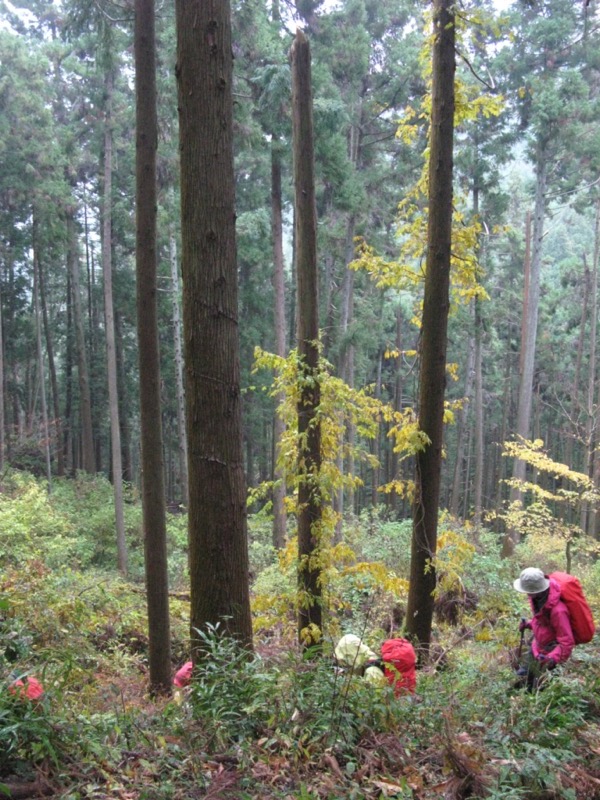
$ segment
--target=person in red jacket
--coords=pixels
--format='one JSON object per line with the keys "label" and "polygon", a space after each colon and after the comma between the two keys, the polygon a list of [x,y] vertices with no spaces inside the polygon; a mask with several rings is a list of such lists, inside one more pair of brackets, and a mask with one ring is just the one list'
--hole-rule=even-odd
{"label": "person in red jacket", "polygon": [[546,576],[541,569],[530,567],[522,571],[520,577],[512,583],[516,590],[528,595],[532,612],[531,620],[522,620],[519,628],[521,632],[529,628],[534,632],[527,665],[523,667],[519,674],[526,670],[528,690],[534,689],[543,669],[552,669],[557,665],[568,660],[575,644],[569,612],[560,595],[560,586],[557,581]]}
{"label": "person in red jacket", "polygon": [[176,673],[173,682],[177,688],[185,688],[191,683],[191,679],[193,670],[193,665],[192,661],[187,661]]}

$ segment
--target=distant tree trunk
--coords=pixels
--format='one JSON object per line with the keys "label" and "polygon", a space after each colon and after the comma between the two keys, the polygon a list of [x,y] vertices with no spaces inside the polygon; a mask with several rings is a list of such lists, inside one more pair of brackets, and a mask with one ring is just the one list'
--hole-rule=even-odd
{"label": "distant tree trunk", "polygon": [[[481,300],[476,296],[474,309],[475,315],[475,353],[474,376],[475,386],[474,433],[475,457],[474,482],[474,523],[476,527],[480,527],[483,507],[484,459],[483,393],[483,358],[482,354],[483,344],[483,323],[481,309]],[[473,213],[475,217],[479,217],[479,188],[477,184],[473,187]],[[479,243],[478,250],[478,260],[483,264],[485,251],[484,246]]]}
{"label": "distant tree trunk", "polygon": [[117,383],[119,390],[119,415],[121,442],[122,464],[122,470],[123,482],[134,483],[134,472],[132,460],[131,431],[128,414],[123,410],[127,408],[126,381],[126,366],[124,362],[124,354],[121,315],[115,308],[114,320],[116,343],[117,377]]}
{"label": "distant tree trunk", "polygon": [[106,73],[105,86],[106,96],[104,146],[103,230],[102,245],[102,258],[104,293],[105,328],[111,441],[112,472],[117,548],[117,563],[119,572],[123,575],[127,575],[127,549],[125,535],[121,440],[119,414],[115,329],[113,301],[112,266],[112,109],[113,75],[110,70]]}
{"label": "distant tree trunk", "polygon": [[457,439],[456,456],[453,477],[450,511],[454,517],[458,517],[461,493],[464,489],[465,444],[467,431],[467,424],[473,389],[475,356],[475,342],[473,337],[469,336],[467,347],[467,359],[464,392],[465,401],[457,416]]}
{"label": "distant tree trunk", "polygon": [[312,106],[311,61],[309,41],[299,29],[291,47],[293,140],[294,162],[297,298],[298,306],[297,332],[301,387],[298,405],[298,431],[299,447],[298,462],[300,477],[298,492],[298,551],[299,613],[298,626],[299,640],[304,648],[316,645],[320,642],[322,634],[322,594],[317,554],[322,544],[321,540],[322,500],[319,479],[321,464],[321,432],[317,412],[320,402],[320,386],[318,378],[319,347],[316,203],[315,199]]}
{"label": "distant tree trunk", "polygon": [[90,385],[81,302],[78,243],[74,215],[76,209],[70,209],[67,214],[68,258],[69,273],[71,282],[72,311],[78,369],[81,452],[81,468],[88,473],[96,473],[96,464],[94,446]]}
{"label": "distant tree trunk", "polygon": [[[399,354],[394,385],[394,396],[393,403],[395,412],[401,412],[403,407],[403,400],[404,386],[402,374],[400,367],[401,361],[401,356]],[[403,313],[401,305],[398,305],[396,311],[396,323],[395,346],[397,352],[401,355],[403,346],[402,329]],[[400,469],[401,463],[397,453],[394,450],[392,454],[391,477],[392,480],[401,480]],[[392,508],[396,513],[398,510],[398,492],[392,491],[390,498],[390,503]]]}
{"label": "distant tree trunk", "polygon": [[[278,142],[273,141],[271,148],[271,216],[273,259],[274,263],[273,282],[275,301],[274,323],[276,348],[276,354],[281,357],[286,357],[285,287],[284,272],[281,167],[281,159]],[[274,482],[273,499],[273,544],[278,550],[286,544],[286,514],[285,507],[286,485],[284,471],[278,464],[280,446],[285,430],[285,424],[277,410],[283,401],[283,396],[277,396],[273,430],[274,445],[273,449],[274,457],[273,478]]]}
{"label": "distant tree trunk", "polygon": [[583,261],[584,273],[584,281],[582,291],[582,304],[576,356],[573,380],[571,388],[570,417],[570,429],[567,433],[565,448],[565,462],[570,468],[574,469],[574,441],[579,435],[579,427],[577,421],[581,410],[579,397],[580,391],[581,368],[583,356],[584,345],[588,314],[588,303],[591,290],[591,276],[584,253]]}
{"label": "distant tree trunk", "polygon": [[[536,188],[533,227],[533,240],[526,299],[523,311],[525,318],[521,348],[521,371],[517,415],[516,435],[525,439],[529,438],[530,432],[535,360],[540,293],[540,280],[546,199],[547,157],[543,143],[538,143],[536,163]],[[502,551],[504,557],[510,556],[520,538],[519,531],[510,528],[505,534]],[[513,479],[523,481],[526,474],[526,462],[515,458],[513,469]],[[510,502],[522,502],[519,488],[513,487],[510,492]]]}
{"label": "distant tree trunk", "polygon": [[[512,394],[511,390],[513,371],[513,366],[510,349],[508,347],[506,355],[503,398],[502,403],[502,417],[500,431],[499,442],[503,443],[507,437],[509,412],[511,405],[511,400]],[[503,479],[506,475],[505,466],[505,459],[500,458],[500,464],[495,483],[496,487],[495,505],[495,509],[499,510],[503,503]],[[511,342],[513,326],[509,323],[507,333],[507,340]]]}
{"label": "distant tree trunk", "polygon": [[[594,344],[590,351],[589,380],[590,389],[589,393],[592,398],[596,389],[596,335],[598,316],[598,276],[600,256],[600,200],[596,200],[596,209],[595,236],[592,270],[591,317],[591,324],[590,339]],[[598,393],[596,405],[593,411],[593,422],[590,437],[592,441],[589,451],[589,458],[588,473],[593,480],[596,490],[600,485],[600,460],[597,453],[599,436],[598,429],[599,420],[600,384],[597,389]],[[587,516],[587,526],[582,525],[582,529],[598,538],[597,523],[598,516],[597,509],[590,503]]]}
{"label": "distant tree trunk", "polygon": [[73,478],[76,471],[76,462],[74,442],[74,432],[73,395],[73,327],[71,278],[67,271],[66,335],[65,372],[65,410],[64,417],[66,425],[63,444],[66,468]]}
{"label": "distant tree trunk", "polygon": [[2,300],[2,294],[0,290],[0,471],[3,471],[5,460],[5,447],[6,443],[5,438],[5,359],[4,342],[3,323]]}
{"label": "distant tree trunk", "polygon": [[[593,263],[590,277],[590,338],[587,395],[585,410],[584,459],[583,473],[592,478],[593,473],[593,455],[595,432],[595,411],[594,407],[597,365],[597,339],[598,307],[597,299],[598,289],[598,276],[597,263]],[[588,532],[588,504],[584,502],[581,506],[580,513],[580,526],[582,530]]]}
{"label": "distant tree trunk", "polygon": [[[377,506],[378,500],[378,489],[380,481],[380,448],[379,429],[376,435],[372,440],[371,451],[375,461],[375,465],[372,469],[371,505],[374,510]],[[384,352],[382,347],[380,346],[377,354],[376,373],[374,396],[379,401],[381,400],[383,360]]]}
{"label": "distant tree trunk", "polygon": [[156,159],[157,133],[154,0],[135,0],[136,132],[136,254],[138,347],[139,351],[142,484],[145,567],[149,638],[150,685],[153,692],[167,694],[171,691],[170,634],[164,473],[160,386],[160,358],[158,336],[156,235],[157,221]]}
{"label": "distant tree trunk", "polygon": [[231,19],[230,0],[176,0],[177,52],[176,74],[178,85],[180,131],[183,306],[186,376],[186,415],[188,431],[190,497],[188,518],[190,542],[191,615],[191,636],[194,643],[194,658],[202,657],[196,630],[218,622],[248,648],[252,646],[247,538],[246,485],[243,466],[238,318],[238,299],[233,156],[233,114]]}
{"label": "distant tree trunk", "polygon": [[436,573],[431,563],[436,554],[438,513],[443,443],[443,420],[446,373],[447,325],[449,306],[449,286],[452,228],[452,191],[453,157],[455,44],[454,0],[434,0],[433,13],[434,36],[432,60],[432,90],[430,135],[427,257],[421,337],[421,360],[419,406],[419,427],[429,438],[430,444],[416,456],[415,492],[409,592],[406,619],[406,631],[427,651],[430,643]]}
{"label": "distant tree trunk", "polygon": [[49,373],[54,415],[54,434],[56,457],[56,473],[58,477],[63,477],[65,473],[64,454],[62,444],[62,420],[60,410],[60,404],[52,335],[47,306],[45,286],[44,271],[40,261],[38,274],[39,286],[39,298],[44,330]]}
{"label": "distant tree trunk", "polygon": [[481,299],[475,298],[475,357],[474,372],[475,388],[474,419],[475,423],[474,430],[475,456],[474,483],[474,523],[477,527],[481,525],[483,509],[484,465],[485,467],[484,450],[483,390],[483,324],[481,310]]}
{"label": "distant tree trunk", "polygon": [[33,259],[34,279],[33,294],[36,331],[37,360],[38,366],[42,421],[47,487],[48,494],[52,492],[52,479],[50,445],[51,438],[50,433],[46,397],[45,374],[42,343],[42,324],[39,295],[39,278],[41,267],[36,238],[37,223],[34,210],[33,237],[33,247],[34,255]]}
{"label": "distant tree trunk", "polygon": [[179,465],[182,500],[187,509],[189,502],[189,487],[187,463],[188,459],[188,451],[185,412],[185,395],[182,326],[180,308],[180,297],[181,293],[175,233],[172,229],[169,236],[170,248],[172,307],[173,333],[174,343],[177,398],[178,445],[179,457]]}

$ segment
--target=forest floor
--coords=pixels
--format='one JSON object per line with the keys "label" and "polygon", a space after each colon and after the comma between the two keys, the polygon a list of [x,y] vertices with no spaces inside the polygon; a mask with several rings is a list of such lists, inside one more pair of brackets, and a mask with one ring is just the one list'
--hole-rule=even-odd
{"label": "forest floor", "polygon": [[[80,629],[81,642],[88,642],[71,665],[71,679],[51,682],[51,669],[43,676],[48,689],[44,704],[27,709],[35,737],[35,719],[46,713],[52,735],[52,746],[40,761],[34,745],[28,750],[36,766],[19,761],[17,774],[0,776],[9,797],[51,796],[63,800],[193,800],[315,800],[397,798],[461,800],[465,798],[600,798],[600,694],[599,648],[593,644],[550,677],[544,689],[534,694],[513,690],[508,652],[471,642],[440,673],[430,669],[420,673],[417,695],[396,699],[386,693],[377,699],[358,677],[334,688],[331,665],[304,663],[290,656],[295,644],[284,640],[257,642],[259,671],[236,676],[221,660],[228,655],[216,645],[214,683],[203,697],[190,688],[165,699],[149,697],[143,634],[123,636],[111,628],[99,636]],[[244,684],[267,678],[267,697],[258,687],[255,707],[237,678]],[[39,733],[48,743],[49,731],[39,719]]]}

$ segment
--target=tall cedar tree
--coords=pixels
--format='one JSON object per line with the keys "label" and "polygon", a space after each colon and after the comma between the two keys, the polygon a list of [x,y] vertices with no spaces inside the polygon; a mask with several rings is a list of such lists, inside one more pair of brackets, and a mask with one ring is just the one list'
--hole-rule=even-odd
{"label": "tall cedar tree", "polygon": [[321,635],[322,615],[320,575],[318,557],[322,502],[318,477],[321,464],[320,441],[320,426],[317,415],[320,399],[320,388],[318,376],[319,348],[317,246],[317,230],[316,215],[310,45],[303,33],[298,31],[291,49],[293,134],[295,198],[295,250],[297,285],[297,331],[301,386],[298,404],[298,459],[300,478],[298,491],[299,609],[299,638],[305,647],[317,644]]}
{"label": "tall cedar tree", "polygon": [[195,658],[199,657],[196,630],[222,622],[226,630],[251,648],[252,636],[249,591],[245,473],[242,458],[242,443],[233,149],[232,56],[230,3],[226,0],[180,0],[176,3],[178,95],[180,128],[183,306],[184,323],[189,474],[189,526],[191,597],[191,629]]}
{"label": "tall cedar tree", "polygon": [[136,223],[137,308],[140,384],[142,485],[146,579],[149,633],[150,684],[153,691],[167,693],[171,687],[170,634],[166,534],[166,518],[160,388],[159,344],[158,340],[156,230],[157,225],[156,180],[157,117],[156,104],[155,33],[154,0],[136,0],[135,9],[136,119]]}
{"label": "tall cedar tree", "polygon": [[419,426],[431,442],[416,458],[415,492],[409,593],[407,612],[407,633],[427,650],[430,642],[436,574],[432,562],[436,552],[439,497],[442,458],[444,401],[446,378],[446,360],[451,244],[452,207],[455,48],[454,0],[434,0],[433,19],[434,33],[432,63],[432,97],[428,205],[429,209],[427,255],[422,324],[419,405]]}

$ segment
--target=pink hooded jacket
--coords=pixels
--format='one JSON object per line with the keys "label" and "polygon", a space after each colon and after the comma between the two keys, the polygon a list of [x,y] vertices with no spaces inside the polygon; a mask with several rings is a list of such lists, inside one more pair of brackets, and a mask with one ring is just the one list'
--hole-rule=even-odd
{"label": "pink hooded jacket", "polygon": [[[567,660],[570,656],[575,643],[571,625],[569,612],[566,605],[560,598],[560,584],[550,577],[550,583],[548,599],[540,611],[534,614],[530,622],[534,635],[532,646],[533,655],[537,658],[541,654],[553,659],[557,663],[561,663]],[[534,608],[532,598],[530,596],[530,602],[533,612]]]}

